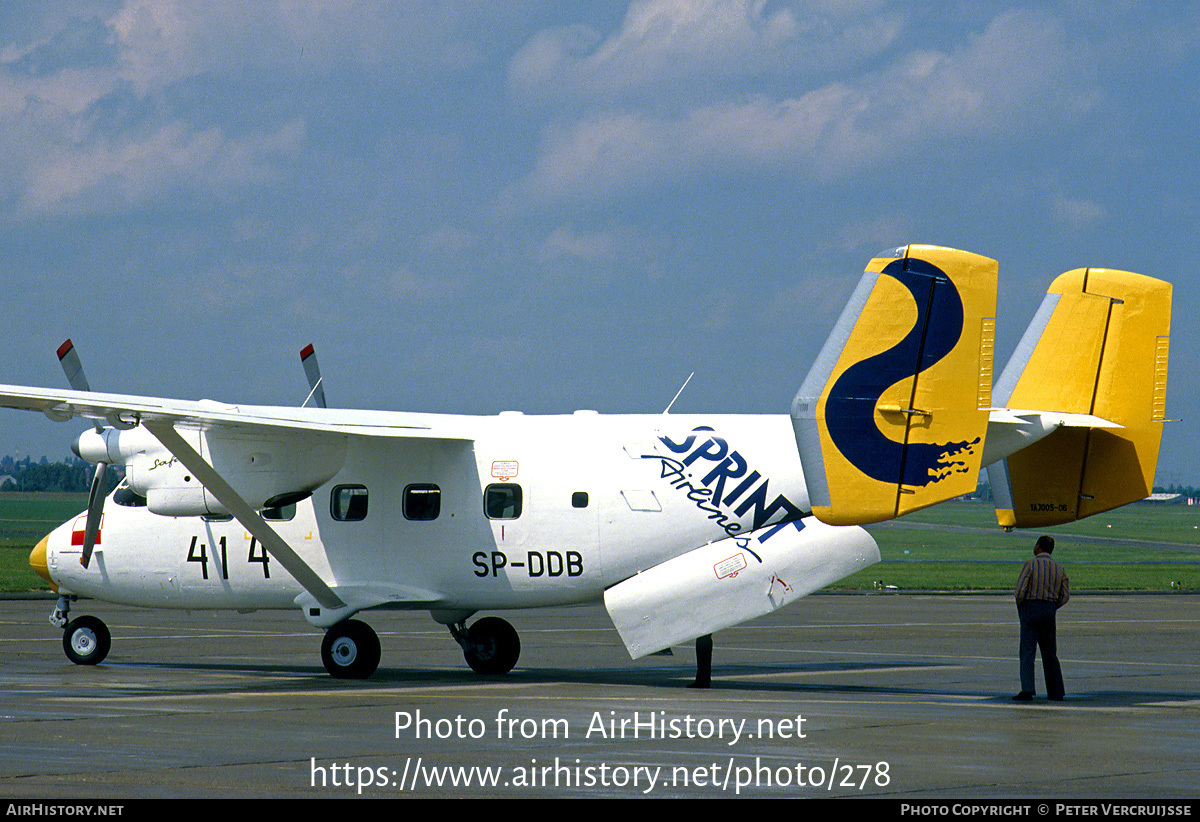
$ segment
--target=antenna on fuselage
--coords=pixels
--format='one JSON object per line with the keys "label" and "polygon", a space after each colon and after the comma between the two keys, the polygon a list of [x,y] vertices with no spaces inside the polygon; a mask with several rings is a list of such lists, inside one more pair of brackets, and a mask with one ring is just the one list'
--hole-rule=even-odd
{"label": "antenna on fuselage", "polygon": [[662,413],[665,415],[669,414],[670,410],[674,403],[682,393],[693,376],[695,372],[693,371],[685,381],[678,391],[676,393],[666,408]]}

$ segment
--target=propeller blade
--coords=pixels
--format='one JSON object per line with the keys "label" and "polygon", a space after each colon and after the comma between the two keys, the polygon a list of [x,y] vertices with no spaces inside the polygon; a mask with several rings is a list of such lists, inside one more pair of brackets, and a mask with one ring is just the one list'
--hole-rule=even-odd
{"label": "propeller blade", "polygon": [[78,391],[87,391],[91,390],[83,370],[80,358],[71,340],[67,339],[56,351],[71,388]]}
{"label": "propeller blade", "polygon": [[[107,494],[107,463],[102,461],[97,463],[90,489],[83,547],[79,562],[84,568],[88,568],[98,538],[103,512],[104,501]],[[69,384],[73,390],[91,392],[90,386],[84,373],[80,358],[71,340],[67,339],[57,350],[57,354]],[[95,430],[100,433],[104,428],[96,421]]]}
{"label": "propeller blade", "polygon": [[310,343],[302,349],[300,355],[306,377],[310,386],[310,393],[301,407],[305,407],[311,398],[317,407],[323,408],[327,407],[320,370],[315,353],[314,345]]}
{"label": "propeller blade", "polygon": [[80,558],[80,563],[84,568],[88,568],[99,531],[107,489],[107,464],[103,462],[98,462],[96,468],[90,488],[83,548]]}
{"label": "propeller blade", "polygon": [[[73,390],[82,391],[91,391],[90,386],[84,373],[80,358],[71,340],[67,339],[57,350],[57,354],[69,384]],[[94,423],[94,427],[97,432],[101,431],[103,427],[98,421]]]}

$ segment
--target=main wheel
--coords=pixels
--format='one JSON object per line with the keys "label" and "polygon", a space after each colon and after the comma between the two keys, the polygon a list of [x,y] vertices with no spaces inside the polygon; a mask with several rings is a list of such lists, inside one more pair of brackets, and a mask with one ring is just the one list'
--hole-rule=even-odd
{"label": "main wheel", "polygon": [[486,617],[475,622],[468,630],[468,640],[464,649],[464,655],[469,666],[476,672],[482,674],[505,674],[515,666],[520,654],[520,643],[518,634],[509,623],[499,617]]}
{"label": "main wheel", "polygon": [[63,648],[66,655],[72,662],[82,665],[94,665],[100,663],[107,655],[111,646],[111,634],[103,621],[93,616],[82,616],[70,621],[65,627],[63,637]]}
{"label": "main wheel", "polygon": [[324,666],[329,673],[336,678],[363,679],[374,673],[380,660],[381,652],[378,637],[371,627],[360,621],[349,619],[337,624],[328,629],[322,643],[321,653]]}

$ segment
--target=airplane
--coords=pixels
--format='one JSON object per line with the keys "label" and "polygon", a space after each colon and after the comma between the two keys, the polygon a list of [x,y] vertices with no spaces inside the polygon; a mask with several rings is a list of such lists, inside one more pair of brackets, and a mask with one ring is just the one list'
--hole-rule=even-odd
{"label": "airplane", "polygon": [[[54,421],[91,420],[72,448],[97,467],[86,511],[50,532],[31,553],[30,562],[59,595],[50,618],[71,662],[93,666],[106,658],[112,634],[98,617],[69,615],[79,597],[160,609],[296,609],[323,633],[321,661],[334,678],[361,679],[373,675],[382,657],[378,635],[359,616],[378,609],[426,610],[450,631],[473,671],[491,675],[508,673],[520,658],[520,637],[508,621],[491,615],[466,624],[475,613],[602,601],[632,658],[656,653],[781,608],[880,560],[878,545],[863,527],[975,491],[980,470],[987,469],[1001,527],[1040,527],[1072,521],[1143,498],[1151,489],[1165,414],[1171,284],[1116,269],[1079,268],[1057,277],[999,379],[992,384],[998,263],[967,251],[909,244],[873,258],[786,414],[523,415],[466,416],[329,408],[312,345],[300,354],[311,391],[301,407],[267,407],[108,394],[91,390],[70,340],[58,350],[71,389],[0,386],[0,407],[38,411]],[[124,477],[110,494],[105,481],[107,465],[124,465]]]}

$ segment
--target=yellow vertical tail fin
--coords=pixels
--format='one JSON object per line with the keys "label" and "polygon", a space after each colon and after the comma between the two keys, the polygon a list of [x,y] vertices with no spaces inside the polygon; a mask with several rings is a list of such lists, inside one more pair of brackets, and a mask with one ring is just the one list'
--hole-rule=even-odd
{"label": "yellow vertical tail fin", "polygon": [[975,490],[991,403],[992,357],[998,266],[994,260],[954,249],[912,245],[872,260],[851,300],[793,402],[792,417],[814,514],[824,522],[841,525],[860,524],[888,519]]}
{"label": "yellow vertical tail fin", "polygon": [[1065,426],[987,468],[1000,524],[1006,527],[1043,527],[1076,520],[1143,498],[1151,493],[1165,414],[1167,366],[1172,288],[1169,283],[1129,272],[1093,268],[1072,270],[1057,278],[996,386],[996,403],[1009,409],[1091,415],[1117,424],[1113,427]]}

